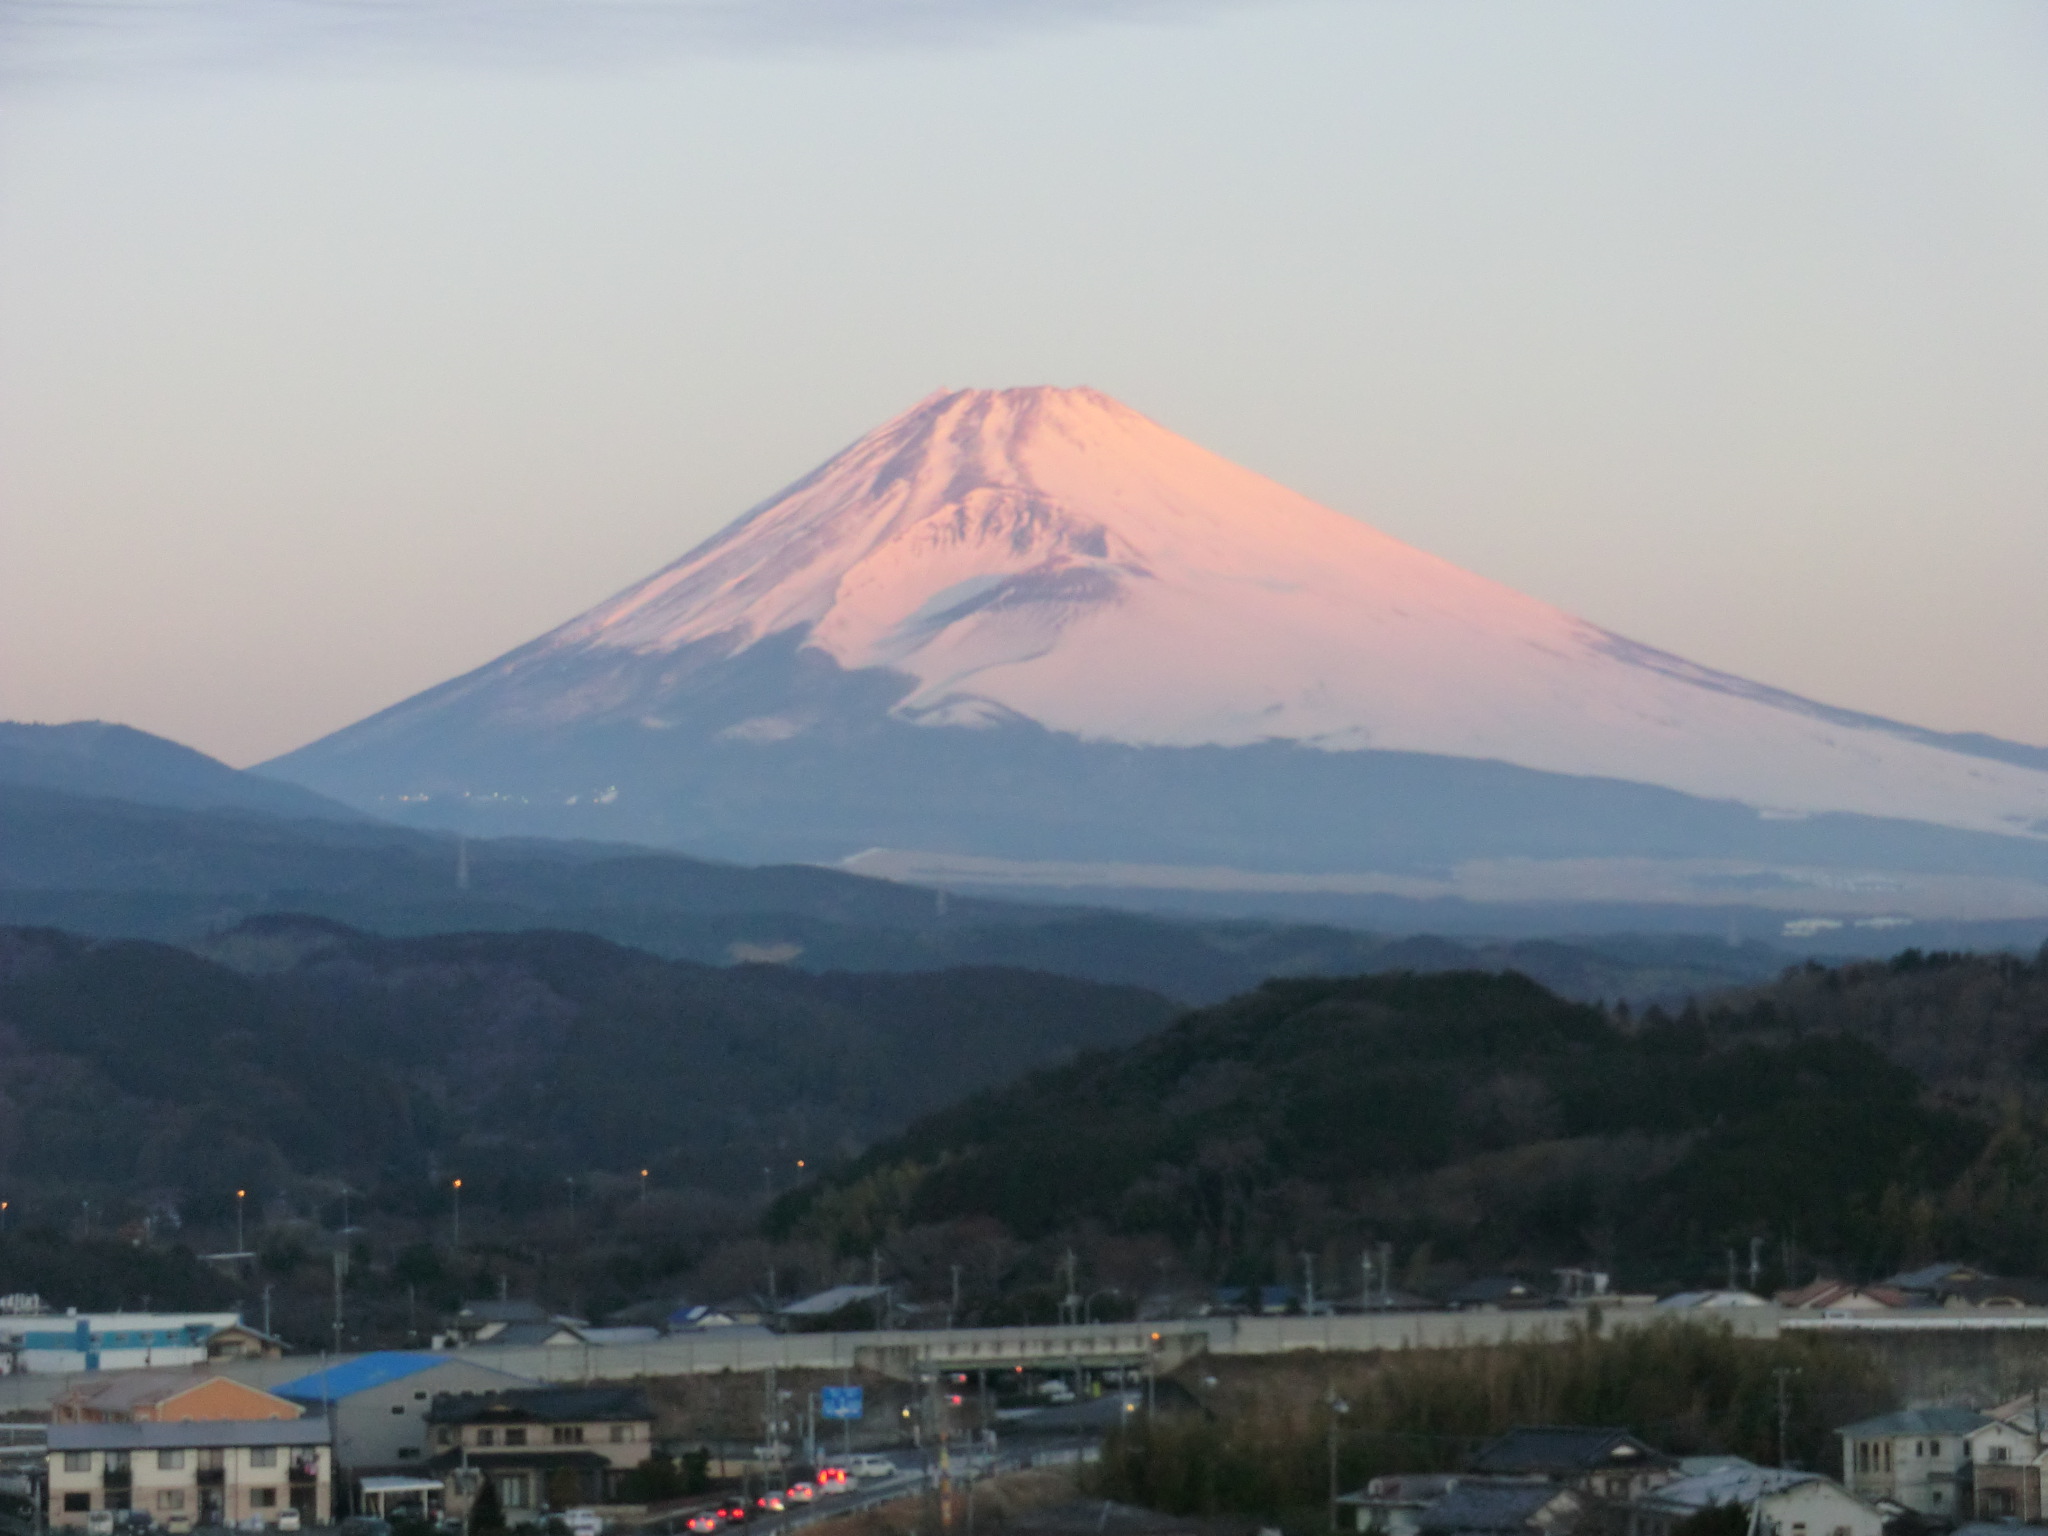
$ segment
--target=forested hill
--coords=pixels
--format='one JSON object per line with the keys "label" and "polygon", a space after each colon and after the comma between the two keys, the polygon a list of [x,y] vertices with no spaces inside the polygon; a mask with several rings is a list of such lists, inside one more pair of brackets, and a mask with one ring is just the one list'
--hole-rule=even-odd
{"label": "forested hill", "polygon": [[216,1207],[237,1186],[272,1192],[347,1180],[370,1201],[444,1200],[427,1171],[465,1174],[474,1215],[607,1171],[623,1179],[644,1165],[658,1183],[755,1196],[764,1177],[794,1179],[796,1162],[863,1144],[973,1090],[1094,1045],[1130,1041],[1166,1023],[1174,1007],[1153,993],[995,967],[900,975],[813,975],[770,966],[712,967],[662,959],[581,934],[543,932],[382,940],[314,919],[256,920],[212,942],[209,956],[141,941],[94,942],[47,930],[0,929],[0,1173],[16,1213],[90,1196],[110,1217],[149,1198],[190,1214]]}
{"label": "forested hill", "polygon": [[881,1237],[995,1218],[1017,1239],[1051,1245],[1105,1230],[1169,1243],[1195,1273],[1240,1282],[1294,1278],[1302,1251],[1354,1268],[1367,1244],[1393,1242],[1412,1281],[1443,1283],[1499,1268],[1593,1263],[1634,1284],[1717,1281],[1729,1250],[1763,1237],[1772,1281],[1824,1267],[1869,1275],[1909,1258],[1956,1251],[2025,1273],[2048,1264],[2048,966],[2004,958],[1908,956],[1890,964],[1806,970],[1675,1019],[1654,1011],[1640,1018],[1565,1002],[1524,978],[1473,973],[1276,981],[1128,1047],[1096,1053],[929,1117],[773,1212],[773,1229],[861,1251]]}

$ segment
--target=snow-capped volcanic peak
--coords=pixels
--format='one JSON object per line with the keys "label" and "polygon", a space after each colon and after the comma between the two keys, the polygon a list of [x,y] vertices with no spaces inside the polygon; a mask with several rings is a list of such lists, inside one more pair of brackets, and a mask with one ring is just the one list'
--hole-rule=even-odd
{"label": "snow-capped volcanic peak", "polygon": [[848,669],[886,667],[913,680],[896,714],[930,726],[979,724],[1016,715],[1090,739],[1159,746],[1238,745],[1281,738],[1331,750],[1389,749],[1501,760],[1533,768],[1650,783],[1781,812],[1852,811],[2013,833],[2048,828],[2048,773],[1958,752],[1913,731],[1822,707],[1646,649],[1401,543],[1203,450],[1093,389],[940,392],[867,436],[667,569],[546,637],[537,652],[659,655],[704,641],[734,652],[791,630]]}

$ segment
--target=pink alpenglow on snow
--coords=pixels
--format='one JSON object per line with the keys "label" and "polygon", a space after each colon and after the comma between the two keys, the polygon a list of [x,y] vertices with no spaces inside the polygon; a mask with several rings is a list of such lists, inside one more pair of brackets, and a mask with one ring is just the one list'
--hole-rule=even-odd
{"label": "pink alpenglow on snow", "polygon": [[[1448,755],[1655,785],[1788,816],[1843,811],[2028,837],[2048,826],[2048,771],[1955,750],[1935,735],[1828,708],[1640,646],[1406,545],[1206,451],[1093,389],[940,392],[865,437],[680,560],[489,670],[495,675],[577,654],[651,658],[704,643],[734,656],[772,637],[794,635],[847,669],[886,668],[915,681],[894,714],[927,727],[977,727],[1017,716],[1086,740],[1171,747],[1288,741],[1334,752],[1371,749]],[[553,701],[554,721],[598,720],[625,706],[603,688]],[[761,741],[801,729],[801,723],[765,716],[739,733]]]}

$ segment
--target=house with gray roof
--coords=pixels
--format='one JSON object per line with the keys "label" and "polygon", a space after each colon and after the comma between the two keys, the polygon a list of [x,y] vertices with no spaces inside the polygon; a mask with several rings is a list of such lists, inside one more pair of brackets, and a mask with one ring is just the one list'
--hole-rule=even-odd
{"label": "house with gray roof", "polygon": [[1680,1477],[1653,1489],[1629,1507],[1628,1536],[1670,1536],[1683,1522],[1714,1508],[1739,1508],[1747,1513],[1752,1536],[1882,1536],[1885,1521],[1882,1512],[1827,1478],[1812,1472],[1758,1466],[1736,1458],[1718,1458],[1715,1465],[1694,1474]]}
{"label": "house with gray roof", "polygon": [[1535,1478],[1570,1486],[1588,1497],[1625,1503],[1676,1475],[1673,1461],[1626,1430],[1613,1427],[1533,1426],[1513,1429],[1481,1448],[1470,1460],[1470,1471],[1481,1476]]}
{"label": "house with gray roof", "polygon": [[1416,1525],[1419,1536],[1563,1536],[1575,1529],[1585,1509],[1585,1500],[1576,1490],[1547,1481],[1467,1477],[1458,1479],[1447,1492],[1421,1512]]}
{"label": "house with gray roof", "polygon": [[1966,1517],[1971,1469],[1969,1437],[1992,1421],[1985,1415],[1962,1407],[1930,1407],[1909,1409],[1861,1421],[1840,1429],[1845,1486],[1857,1498],[1876,1505],[1885,1502],[1947,1524]]}

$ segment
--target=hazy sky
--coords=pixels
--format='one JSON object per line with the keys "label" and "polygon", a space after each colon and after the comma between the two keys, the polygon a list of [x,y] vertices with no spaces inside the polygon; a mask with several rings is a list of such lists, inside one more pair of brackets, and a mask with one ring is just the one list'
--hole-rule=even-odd
{"label": "hazy sky", "polygon": [[123,719],[245,764],[298,744],[504,651],[651,571],[868,428],[940,386],[1092,383],[1209,447],[1403,538],[1642,641],[1831,702],[1928,724],[2048,743],[2048,7],[2035,0],[1611,0],[0,0],[0,717]]}

